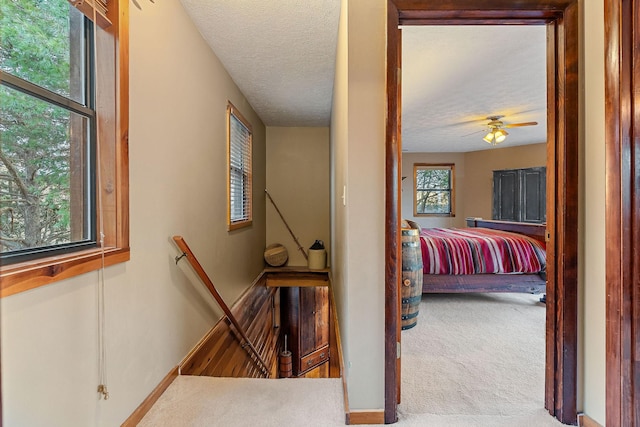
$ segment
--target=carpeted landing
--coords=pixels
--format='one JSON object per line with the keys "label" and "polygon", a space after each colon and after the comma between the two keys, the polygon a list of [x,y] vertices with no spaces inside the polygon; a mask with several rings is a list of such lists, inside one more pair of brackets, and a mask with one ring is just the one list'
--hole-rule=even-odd
{"label": "carpeted landing", "polygon": [[[562,425],[544,410],[545,305],[538,302],[539,296],[523,294],[423,294],[417,326],[402,332],[402,402],[398,407],[399,426],[468,427],[541,427]],[[271,380],[180,376],[175,380],[139,425],[143,427],[184,426],[328,426],[343,426],[345,421],[341,379],[291,379]]]}
{"label": "carpeted landing", "polygon": [[344,402],[341,379],[277,379],[220,378],[188,376],[179,376],[166,391],[138,425],[140,427],[208,427],[217,426],[260,427],[303,426],[308,427],[345,426]]}

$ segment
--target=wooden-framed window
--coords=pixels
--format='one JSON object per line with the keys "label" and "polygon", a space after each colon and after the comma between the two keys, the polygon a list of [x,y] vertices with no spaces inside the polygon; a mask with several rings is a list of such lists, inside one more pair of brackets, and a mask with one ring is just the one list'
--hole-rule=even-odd
{"label": "wooden-framed window", "polygon": [[228,198],[228,231],[252,225],[252,129],[249,123],[229,101],[227,109],[228,168],[227,180]]}
{"label": "wooden-framed window", "polygon": [[426,164],[418,163],[414,165],[414,216],[455,216],[455,195],[454,176],[455,168],[454,164]]}
{"label": "wooden-framed window", "polygon": [[128,195],[128,0],[95,1],[53,0],[47,2],[26,0],[4,3],[0,26],[0,96],[2,104],[0,127],[2,146],[0,164],[0,296],[9,295],[124,261],[129,260]]}

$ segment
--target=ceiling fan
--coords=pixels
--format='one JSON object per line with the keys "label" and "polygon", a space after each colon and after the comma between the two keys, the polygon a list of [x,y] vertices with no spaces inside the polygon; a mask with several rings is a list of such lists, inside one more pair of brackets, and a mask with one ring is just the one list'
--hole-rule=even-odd
{"label": "ceiling fan", "polygon": [[509,133],[504,129],[526,126],[530,126],[537,125],[537,122],[529,122],[506,124],[499,119],[505,116],[499,115],[489,116],[485,119],[489,120],[488,124],[489,130],[487,134],[483,138],[484,141],[492,145],[496,145],[504,141]]}

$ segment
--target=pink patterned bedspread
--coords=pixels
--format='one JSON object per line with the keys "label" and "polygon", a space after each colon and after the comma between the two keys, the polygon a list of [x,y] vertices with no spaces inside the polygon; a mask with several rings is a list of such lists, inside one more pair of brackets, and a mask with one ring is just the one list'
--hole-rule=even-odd
{"label": "pink patterned bedspread", "polygon": [[520,273],[538,273],[545,270],[546,264],[546,252],[543,243],[523,235],[502,231],[483,228],[453,228],[449,229],[439,228],[424,228],[420,232],[423,263],[423,270],[425,274],[450,274],[455,275],[493,273],[497,274]]}

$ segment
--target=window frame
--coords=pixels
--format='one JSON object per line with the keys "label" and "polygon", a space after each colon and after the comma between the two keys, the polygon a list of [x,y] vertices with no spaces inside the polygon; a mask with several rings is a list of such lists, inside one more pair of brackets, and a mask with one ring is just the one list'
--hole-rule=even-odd
{"label": "window frame", "polygon": [[[65,254],[54,255],[33,260],[0,266],[0,298],[35,288],[129,260],[130,256],[129,239],[129,200],[128,139],[129,117],[129,0],[111,0],[106,17],[97,15],[94,27],[97,47],[95,67],[98,81],[96,89],[96,111],[99,142],[96,155],[99,161],[96,167],[101,176],[102,188],[96,188],[95,198],[100,190],[102,205],[96,212],[95,224],[103,223],[104,236],[104,248],[83,249]],[[91,19],[93,14],[79,6],[84,15]]]}
{"label": "window frame", "polygon": [[[247,227],[252,225],[253,211],[253,181],[253,164],[252,160],[253,138],[253,131],[251,125],[232,103],[228,101],[227,108],[227,176],[227,223],[228,231],[236,230],[242,228]],[[233,136],[232,135],[232,118],[234,118],[248,131],[249,135],[248,139],[243,143],[248,145],[248,147],[244,146],[239,149],[248,155],[248,171],[246,166],[239,170],[245,180],[246,186],[243,190],[242,200],[246,201],[245,212],[241,219],[232,219],[232,173],[234,168],[231,161]]]}
{"label": "window frame", "polygon": [[95,23],[80,11],[78,11],[84,19],[82,27],[82,47],[83,69],[82,74],[85,78],[81,81],[83,88],[83,100],[74,100],[71,95],[65,96],[30,81],[9,73],[2,72],[0,81],[3,86],[50,105],[74,114],[79,118],[87,119],[89,130],[86,141],[83,141],[84,149],[88,154],[83,165],[90,173],[81,173],[86,188],[82,191],[84,198],[82,205],[82,225],[84,237],[80,239],[58,244],[21,249],[17,251],[0,254],[0,263],[11,264],[39,259],[74,252],[98,246],[96,220],[96,201],[94,196],[96,189],[95,171],[96,165],[96,126],[95,65],[91,59],[95,56],[94,43]]}
{"label": "window frame", "polygon": [[[414,217],[455,217],[455,163],[414,163],[413,184],[413,210]],[[418,172],[422,170],[448,170],[450,175],[449,188],[443,189],[438,189],[438,191],[449,192],[449,213],[429,212],[418,212],[418,192],[422,190],[417,189],[418,178],[417,180]]]}

